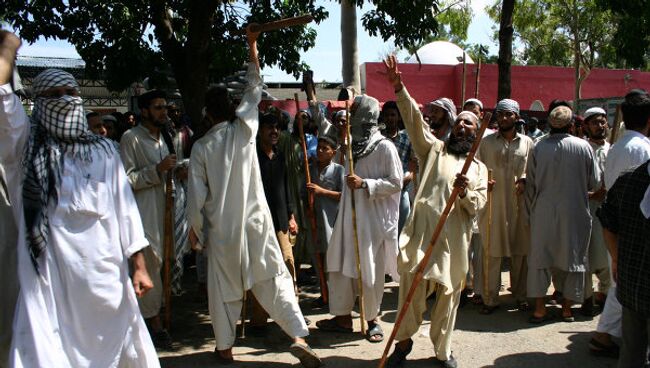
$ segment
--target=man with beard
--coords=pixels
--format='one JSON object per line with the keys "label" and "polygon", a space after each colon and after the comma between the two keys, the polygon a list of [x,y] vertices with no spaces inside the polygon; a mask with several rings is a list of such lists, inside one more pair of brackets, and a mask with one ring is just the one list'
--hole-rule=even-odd
{"label": "man with beard", "polygon": [[[144,262],[142,252],[147,246],[136,205],[117,151],[111,141],[88,131],[78,84],[70,73],[55,69],[47,69],[33,79],[34,106],[31,122],[9,83],[16,54],[21,41],[14,35],[0,30],[0,162],[11,208],[9,217],[2,217],[3,226],[16,225],[18,242],[12,244],[17,253],[17,269],[20,287],[15,313],[9,367],[160,367],[158,359],[137,306],[136,295],[140,296],[152,287]],[[6,304],[13,290],[2,285],[3,321]],[[134,266],[130,281],[128,267],[129,258]],[[3,258],[4,263],[16,262],[15,258]],[[12,268],[3,263],[3,273]],[[6,361],[3,355],[0,365],[5,367]],[[4,341],[5,331],[3,323],[2,332]]]}
{"label": "man with beard", "polygon": [[604,109],[597,107],[587,109],[584,115],[584,127],[588,137],[588,141],[594,152],[595,163],[600,173],[597,186],[589,194],[589,206],[592,219],[592,229],[589,248],[589,268],[585,274],[585,299],[580,311],[587,316],[593,316],[595,312],[592,274],[595,274],[599,281],[598,293],[595,295],[600,295],[599,304],[604,304],[605,297],[611,284],[606,245],[603,236],[602,227],[599,220],[595,217],[596,211],[601,205],[606,195],[606,191],[603,176],[606,159],[610,144],[606,141],[607,131],[607,116]]}
{"label": "man with beard", "polygon": [[166,175],[168,171],[173,169],[176,164],[176,155],[171,153],[171,140],[165,128],[168,120],[166,111],[167,107],[164,92],[153,90],[138,96],[138,106],[141,111],[141,123],[123,134],[120,144],[121,156],[139,208],[145,230],[145,234],[151,246],[145,249],[144,254],[146,264],[154,285],[153,289],[144,297],[138,300],[142,314],[148,321],[154,343],[158,347],[167,349],[171,347],[171,338],[167,331],[163,329],[160,314],[163,296],[163,288],[161,274],[163,251]]}
{"label": "man with beard", "polygon": [[396,259],[398,244],[398,224],[400,193],[403,177],[400,159],[395,145],[380,134],[378,125],[379,101],[367,95],[355,96],[351,109],[350,121],[351,141],[354,164],[354,175],[349,173],[349,160],[346,159],[347,185],[343,187],[338,214],[328,248],[327,259],[327,266],[329,285],[329,309],[334,318],[320,321],[316,325],[322,330],[336,332],[352,332],[352,311],[358,289],[357,257],[355,250],[351,196],[354,190],[360,263],[363,285],[365,316],[368,327],[366,338],[371,342],[383,342],[384,334],[382,328],[376,321],[383,297],[385,274],[389,274],[396,279]]}
{"label": "man with beard", "polygon": [[[534,146],[533,142],[529,137],[516,132],[515,124],[519,118],[519,103],[510,99],[504,99],[498,103],[495,110],[498,132],[485,137],[480,146],[477,156],[494,174],[489,190],[493,191],[492,200],[491,228],[488,232],[488,214],[481,216],[480,227],[483,245],[490,244],[487,275],[488,279],[488,290],[482,293],[484,305],[481,314],[491,314],[499,305],[498,300],[501,281],[501,271],[502,261],[506,258],[510,258],[510,278],[513,296],[520,310],[528,310],[529,306],[526,300],[527,255],[529,244],[529,231],[525,210],[523,194],[526,182],[526,167],[528,158]],[[486,238],[489,233],[490,239]]]}
{"label": "man with beard", "polygon": [[204,246],[208,257],[208,287],[209,310],[216,342],[215,354],[218,361],[226,364],[234,362],[232,351],[237,323],[242,309],[244,293],[250,290],[262,306],[293,341],[289,351],[307,368],[317,368],[322,362],[303,340],[309,333],[295,296],[293,280],[284,263],[273,225],[272,215],[266,202],[255,142],[259,126],[258,106],[261,100],[263,83],[260,77],[256,40],[259,34],[248,31],[249,59],[246,87],[239,106],[234,106],[225,87],[211,87],[206,94],[206,121],[211,127],[202,138],[195,142],[191,156],[187,215],[191,225],[190,238],[193,248],[198,249]]}
{"label": "man with beard", "polygon": [[467,253],[472,231],[473,219],[485,205],[487,192],[487,169],[480,161],[474,160],[465,176],[459,174],[467,155],[476,137],[478,118],[471,112],[462,112],[457,118],[448,141],[443,142],[430,133],[415,100],[411,98],[401,81],[395,57],[391,55],[385,62],[388,82],[393,86],[397,97],[397,103],[413,146],[414,151],[420,163],[421,181],[416,195],[413,211],[400,238],[399,267],[400,276],[399,309],[403,308],[406,297],[414,278],[416,269],[424,254],[448,198],[455,187],[462,191],[449,215],[431,256],[431,262],[425,269],[423,281],[418,285],[411,304],[396,335],[397,344],[388,361],[388,368],[401,367],[413,346],[412,336],[419,330],[427,304],[425,299],[435,291],[435,300],[430,317],[430,337],[434,347],[435,360],[439,365],[451,368],[458,366],[451,350],[451,335],[454,328],[459,301],[468,268]]}
{"label": "man with beard", "polygon": [[545,307],[545,296],[551,281],[552,271],[557,277],[558,285],[562,288],[564,299],[562,303],[562,318],[566,323],[574,320],[571,309],[572,302],[582,303],[584,295],[584,277],[588,260],[588,250],[592,219],[589,213],[588,192],[597,187],[598,170],[595,164],[593,151],[586,141],[568,134],[573,116],[571,109],[565,106],[558,106],[549,115],[549,121],[552,127],[551,134],[536,145],[528,161],[526,180],[526,207],[530,218],[531,242],[529,251],[527,287],[528,297],[535,298],[535,309],[528,322],[536,324],[543,323],[551,318]]}
{"label": "man with beard", "polygon": [[444,142],[449,138],[453,126],[456,119],[456,108],[454,103],[450,98],[443,97],[431,102],[425,106],[425,113],[426,119],[432,132],[436,137]]}
{"label": "man with beard", "polygon": [[413,178],[413,174],[417,168],[408,135],[404,129],[400,130],[400,128],[403,124],[397,105],[395,101],[386,101],[382,109],[383,121],[386,128],[381,132],[385,137],[392,141],[396,148],[402,165],[403,175],[403,180],[399,211],[398,234],[401,232],[410,212],[409,192],[410,184]]}

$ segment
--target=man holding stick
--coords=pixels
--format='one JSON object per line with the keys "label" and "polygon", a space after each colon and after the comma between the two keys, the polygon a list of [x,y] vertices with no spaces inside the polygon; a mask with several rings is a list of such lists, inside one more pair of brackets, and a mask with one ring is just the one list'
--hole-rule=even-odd
{"label": "man holding stick", "polygon": [[[367,95],[356,96],[351,108],[350,122],[352,157],[354,161],[354,174],[350,173],[349,155],[346,161],[347,185],[343,187],[338,214],[328,248],[327,259],[327,266],[330,295],[329,306],[334,318],[320,321],[316,324],[321,330],[335,332],[353,332],[351,313],[355,303],[355,296],[358,292],[363,299],[362,324],[368,322],[366,337],[369,342],[383,342],[384,334],[380,326],[375,320],[380,310],[381,302],[383,298],[385,273],[397,278],[396,258],[398,243],[398,223],[400,194],[403,177],[401,162],[395,145],[380,134],[378,125],[379,101]],[[358,265],[361,270],[362,291],[357,285],[359,280]],[[355,241],[354,222],[355,215],[358,236]],[[357,240],[359,248],[358,258],[355,245]],[[355,203],[357,216],[353,207],[353,195]]]}
{"label": "man holding stick", "polygon": [[206,118],[213,126],[193,147],[191,156],[187,213],[191,228],[189,237],[194,249],[199,249],[204,244],[208,257],[208,289],[209,309],[216,341],[216,358],[223,363],[233,362],[232,348],[235,338],[236,325],[242,308],[244,293],[250,289],[256,299],[275,321],[293,340],[290,350],[306,368],[320,367],[320,360],[304,341],[308,331],[295,294],[293,280],[284,262],[273,225],[273,221],[265,196],[255,142],[258,129],[258,105],[261,100],[262,85],[257,54],[257,38],[259,34],[247,31],[250,57],[247,76],[248,84],[239,106],[235,109],[225,88],[213,87],[206,93]]}
{"label": "man holding stick", "polygon": [[138,96],[138,106],[141,110],[142,122],[125,133],[120,142],[121,156],[139,208],[147,238],[151,246],[144,251],[145,262],[154,284],[153,290],[139,301],[141,311],[148,324],[156,347],[167,349],[171,348],[171,337],[164,328],[160,314],[163,302],[163,281],[161,275],[164,251],[163,247],[165,228],[164,219],[166,210],[174,211],[174,208],[166,209],[166,185],[168,172],[176,167],[176,155],[171,152],[173,148],[171,138],[166,129],[168,119],[166,96],[163,91],[153,90]]}
{"label": "man holding stick", "polygon": [[487,187],[487,168],[477,160],[473,161],[466,175],[459,174],[477,134],[478,118],[471,112],[462,112],[457,118],[447,143],[438,139],[429,131],[415,100],[411,98],[402,82],[395,57],[391,55],[385,62],[387,79],[394,88],[398,106],[415,153],[420,163],[421,180],[414,202],[413,212],[406,225],[400,239],[399,268],[400,274],[399,309],[404,308],[406,296],[414,279],[414,273],[434,232],[434,226],[439,220],[447,199],[456,187],[462,190],[434,247],[430,263],[426,267],[423,281],[415,290],[411,306],[406,313],[401,326],[395,326],[397,344],[388,361],[388,367],[401,367],[413,346],[412,336],[417,332],[423,319],[427,297],[435,291],[436,298],[431,314],[430,336],[434,346],[435,359],[441,366],[456,368],[457,364],[451,350],[451,333],[454,328],[456,314],[468,269],[467,253],[472,231],[473,219],[486,203]]}
{"label": "man holding stick", "polygon": [[484,290],[482,295],[484,304],[480,314],[490,314],[498,308],[499,289],[501,284],[501,267],[503,258],[510,257],[510,278],[513,295],[520,310],[525,311],[530,308],[526,299],[527,265],[526,255],[529,247],[529,231],[525,209],[524,191],[526,180],[526,164],[534,145],[530,138],[516,131],[515,124],[519,117],[519,103],[510,99],[503,99],[496,105],[496,118],[499,131],[486,137],[481,142],[477,156],[494,174],[494,181],[489,183],[493,201],[492,208],[491,227],[488,231],[488,215],[482,216],[480,223],[480,232],[483,237],[482,244],[490,244],[488,257],[487,274],[488,290]]}

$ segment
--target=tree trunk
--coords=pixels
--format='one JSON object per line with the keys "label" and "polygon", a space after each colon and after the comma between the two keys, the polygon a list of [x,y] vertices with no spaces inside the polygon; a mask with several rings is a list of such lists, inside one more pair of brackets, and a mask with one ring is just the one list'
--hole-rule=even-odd
{"label": "tree trunk", "polygon": [[512,22],[515,0],[503,0],[501,12],[499,34],[498,81],[498,100],[511,97],[511,72],[512,54],[513,28]]}
{"label": "tree trunk", "polygon": [[206,89],[208,84],[208,51],[211,40],[210,33],[217,2],[201,1],[190,1],[189,25],[186,42],[183,46],[175,37],[174,31],[167,13],[166,2],[162,0],[151,0],[152,20],[154,27],[154,32],[158,40],[165,59],[169,63],[181,94],[185,111],[190,118],[191,123],[199,135],[208,130],[200,126],[202,119],[202,111]]}
{"label": "tree trunk", "polygon": [[[343,87],[355,95],[360,94],[361,90],[359,70],[358,59],[356,16],[356,6],[347,0],[341,0],[341,35],[342,57],[342,71]],[[347,96],[350,98],[354,96]]]}
{"label": "tree trunk", "polygon": [[581,53],[579,35],[579,13],[577,1],[573,1],[573,23],[572,27],[573,39],[574,63],[575,74],[574,95],[573,107],[574,113],[578,114],[579,105],[579,101],[581,97],[581,86],[583,78],[581,76]]}

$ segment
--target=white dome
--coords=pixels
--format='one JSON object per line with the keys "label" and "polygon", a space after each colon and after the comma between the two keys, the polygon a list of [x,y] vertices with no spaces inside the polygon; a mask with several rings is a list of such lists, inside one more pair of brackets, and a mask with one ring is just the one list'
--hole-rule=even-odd
{"label": "white dome", "polygon": [[[450,42],[444,41],[435,41],[421,47],[417,52],[418,55],[422,64],[451,65],[456,65],[462,63],[463,50],[458,46]],[[412,55],[407,61],[407,63],[418,63],[416,56]],[[472,64],[474,63],[469,54],[466,54],[466,64]],[[460,61],[456,58],[461,58]]]}

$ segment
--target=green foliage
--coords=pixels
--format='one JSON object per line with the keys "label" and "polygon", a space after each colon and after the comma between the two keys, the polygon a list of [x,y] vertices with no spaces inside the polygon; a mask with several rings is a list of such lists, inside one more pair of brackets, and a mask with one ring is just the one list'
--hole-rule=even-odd
{"label": "green foliage", "polygon": [[628,66],[649,69],[650,53],[650,7],[647,0],[628,0],[624,1],[616,0],[599,0],[598,4],[612,11],[615,25],[617,29],[614,38],[613,44],[616,49],[617,57],[627,60]]}
{"label": "green foliage", "polygon": [[[120,1],[94,0],[31,0],[9,0],[0,10],[0,18],[19,31],[21,38],[29,42],[34,42],[40,37],[68,40],[73,44],[86,63],[86,72],[96,77],[104,73],[110,89],[119,90],[157,71],[166,70],[170,55],[163,55],[158,38],[154,37],[151,6],[156,0],[124,0]],[[198,14],[191,11],[192,6],[196,7],[197,0],[172,0],[161,3],[166,7],[174,39],[186,52],[189,47],[206,49],[206,57],[211,61],[209,67],[210,79],[216,80],[241,68],[247,57],[245,36],[234,32],[250,22],[264,22],[309,13],[319,22],[327,17],[327,12],[311,0],[295,1],[262,1],[248,0],[235,3],[230,1],[217,1],[210,14]],[[297,76],[305,67],[300,61],[299,49],[306,50],[315,44],[315,31],[308,27],[293,27],[262,35],[259,44],[261,65],[278,65],[283,69]],[[189,36],[192,25],[200,17],[209,18],[211,36],[206,44],[192,44]],[[192,72],[191,62],[187,62],[186,72]],[[184,57],[182,52],[178,56]]]}
{"label": "green foliage", "polygon": [[[519,0],[516,5],[513,17],[515,44],[523,46],[514,56],[520,63],[532,65],[551,65],[568,67],[574,65],[574,53],[575,40],[579,45],[580,63],[583,70],[587,71],[594,67],[614,68],[623,66],[623,61],[615,55],[613,39],[616,27],[613,21],[612,13],[599,6],[595,0]],[[500,2],[498,1],[487,9],[489,15],[494,21],[498,22],[500,14]],[[495,31],[494,39],[498,38]]]}

